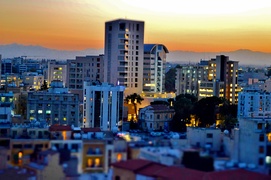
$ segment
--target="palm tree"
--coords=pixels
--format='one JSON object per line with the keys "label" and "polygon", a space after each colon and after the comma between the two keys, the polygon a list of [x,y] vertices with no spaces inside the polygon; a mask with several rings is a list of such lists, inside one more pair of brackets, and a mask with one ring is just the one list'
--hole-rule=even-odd
{"label": "palm tree", "polygon": [[139,95],[140,94],[134,93],[129,95],[125,98],[125,103],[129,104],[133,104],[135,113],[136,115],[136,119],[138,119],[137,108],[137,104],[141,104],[141,102],[145,99],[143,98]]}

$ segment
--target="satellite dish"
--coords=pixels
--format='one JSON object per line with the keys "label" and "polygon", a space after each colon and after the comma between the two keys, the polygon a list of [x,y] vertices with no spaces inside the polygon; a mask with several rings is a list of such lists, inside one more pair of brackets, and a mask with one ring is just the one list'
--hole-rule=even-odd
{"label": "satellite dish", "polygon": [[227,134],[228,136],[229,132],[228,130],[224,130],[223,132],[226,136]]}

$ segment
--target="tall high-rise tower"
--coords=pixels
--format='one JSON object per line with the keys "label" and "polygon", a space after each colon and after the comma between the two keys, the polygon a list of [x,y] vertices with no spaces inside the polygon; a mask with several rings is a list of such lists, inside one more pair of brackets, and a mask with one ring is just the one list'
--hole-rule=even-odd
{"label": "tall high-rise tower", "polygon": [[121,85],[126,87],[125,95],[128,95],[132,93],[136,93],[140,94],[142,91],[143,69],[143,63],[144,43],[143,45],[144,37],[144,22],[124,19],[117,19],[119,20],[109,21],[105,23],[105,55],[104,74],[105,82],[107,82],[116,85]]}

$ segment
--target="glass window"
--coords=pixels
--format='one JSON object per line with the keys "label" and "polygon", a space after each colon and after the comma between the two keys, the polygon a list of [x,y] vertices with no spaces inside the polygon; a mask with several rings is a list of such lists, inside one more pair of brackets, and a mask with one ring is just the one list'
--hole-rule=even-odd
{"label": "glass window", "polygon": [[206,137],[209,138],[213,138],[213,134],[211,133],[207,133]]}
{"label": "glass window", "polygon": [[264,141],[264,136],[265,135],[261,134],[259,136],[259,141],[262,142]]}

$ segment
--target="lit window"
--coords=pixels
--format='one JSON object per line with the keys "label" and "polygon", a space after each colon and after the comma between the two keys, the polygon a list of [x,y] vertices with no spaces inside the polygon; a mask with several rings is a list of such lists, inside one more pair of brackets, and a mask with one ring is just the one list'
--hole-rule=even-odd
{"label": "lit window", "polygon": [[88,159],[87,161],[87,165],[88,167],[92,167],[93,165],[93,160],[92,159]]}
{"label": "lit window", "polygon": [[68,119],[65,117],[63,117],[63,120],[66,121]]}
{"label": "lit window", "polygon": [[122,159],[122,154],[118,153],[117,156],[117,161],[121,161]]}
{"label": "lit window", "polygon": [[95,167],[99,167],[101,164],[99,163],[101,163],[99,158],[95,158]]}
{"label": "lit window", "polygon": [[34,113],[36,111],[34,110],[30,110],[30,113]]}
{"label": "lit window", "polygon": [[42,114],[44,112],[42,110],[38,110],[38,114]]}
{"label": "lit window", "polygon": [[21,159],[23,155],[24,154],[20,151],[18,154],[18,158]]}

